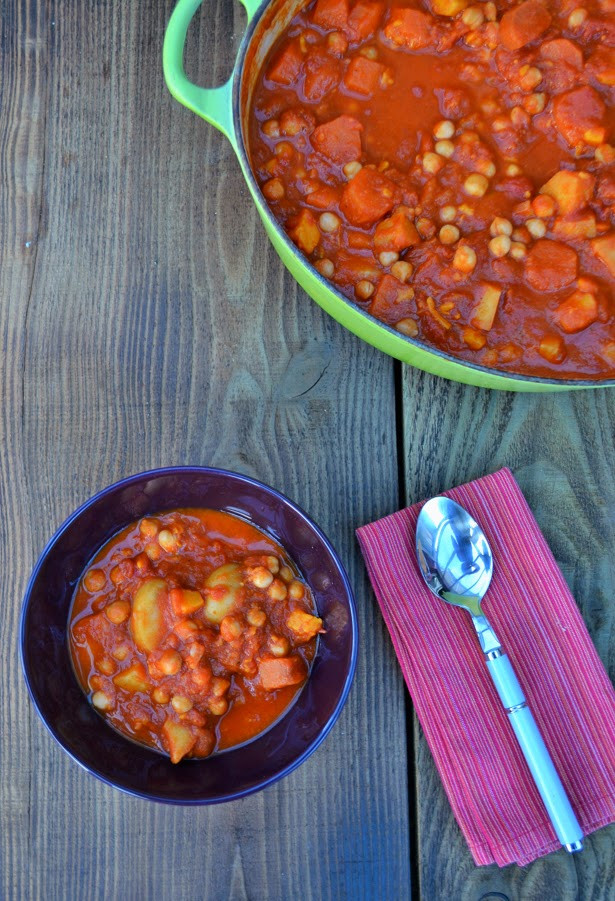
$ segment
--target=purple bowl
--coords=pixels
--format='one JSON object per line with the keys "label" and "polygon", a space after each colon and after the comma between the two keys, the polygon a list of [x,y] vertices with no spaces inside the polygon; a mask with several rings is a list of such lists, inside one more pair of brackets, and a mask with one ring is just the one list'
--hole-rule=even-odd
{"label": "purple bowl", "polygon": [[[352,591],[342,564],[327,538],[302,510],[274,489],[247,477],[218,469],[177,467],[150,471],[129,477],[101,491],[70,516],[49,542],[37,563],[26,590],[20,623],[20,650],[24,676],[36,710],[53,737],[75,761],[104,782],[130,794],[162,802],[181,804],[207,804],[236,799],[268,786],[297,768],[320,745],[337,719],[347,697],[355,671],[358,636],[357,617]],[[95,713],[73,674],[68,645],[67,620],[74,589],[82,572],[96,551],[120,529],[142,516],[175,508],[200,506],[219,509],[242,516],[274,538],[286,549],[313,591],[318,611],[325,621],[326,633],[321,636],[309,679],[291,709],[263,735],[242,746],[202,760],[188,760],[174,766],[166,756],[124,738]]]}

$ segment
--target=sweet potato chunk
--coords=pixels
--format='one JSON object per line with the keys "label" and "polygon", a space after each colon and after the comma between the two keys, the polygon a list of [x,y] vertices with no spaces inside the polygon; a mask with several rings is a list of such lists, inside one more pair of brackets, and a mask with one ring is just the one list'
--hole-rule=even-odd
{"label": "sweet potato chunk", "polygon": [[347,34],[351,41],[355,42],[359,42],[364,40],[375,34],[381,20],[384,9],[384,3],[373,0],[358,0],[349,15],[347,26]]}
{"label": "sweet potato chunk", "polygon": [[605,105],[597,91],[590,86],[586,85],[557,96],[553,102],[554,120],[557,129],[568,144],[573,148],[580,144],[598,145],[603,143],[606,134],[603,124],[606,109]]}
{"label": "sweet potato chunk", "polygon": [[130,629],[136,645],[141,651],[150,652],[156,648],[164,636],[164,620],[161,606],[167,595],[167,583],[161,579],[148,579],[139,586],[133,599],[130,621]]}
{"label": "sweet potato chunk", "polygon": [[177,763],[191,751],[197,741],[197,737],[188,726],[178,723],[168,718],[161,728],[167,743],[170,756],[172,763]]}
{"label": "sweet potato chunk", "polygon": [[360,170],[344,188],[340,204],[340,208],[347,219],[352,225],[367,228],[373,225],[394,207],[398,191],[396,185],[390,180],[373,169],[365,167]]}
{"label": "sweet potato chunk", "polygon": [[307,677],[307,668],[303,659],[297,656],[276,658],[272,657],[262,658],[258,666],[261,683],[265,690],[270,691],[300,683]]}
{"label": "sweet potato chunk", "polygon": [[385,274],[380,281],[369,308],[369,312],[377,318],[391,325],[411,315],[416,313],[415,291],[412,287],[407,285],[390,275]]}
{"label": "sweet potato chunk", "polygon": [[138,662],[117,674],[113,679],[114,684],[121,689],[132,692],[144,692],[148,690],[150,685],[144,665]]}
{"label": "sweet potato chunk", "polygon": [[570,247],[562,243],[546,239],[542,239],[535,242],[526,259],[525,268],[525,278],[532,288],[540,292],[551,292],[561,290],[572,282],[577,277],[577,266],[578,260],[576,252]]}
{"label": "sweet potato chunk", "polygon": [[471,0],[429,0],[429,4],[431,7],[434,14],[450,17],[454,17],[461,11],[470,5]]}
{"label": "sweet potato chunk", "polygon": [[592,197],[595,184],[595,177],[587,172],[573,172],[566,170],[560,170],[540,188],[540,193],[551,196],[557,203],[559,213],[564,216],[578,211],[584,207]]}
{"label": "sweet potato chunk", "polygon": [[360,56],[352,59],[343,79],[345,87],[349,90],[364,96],[369,96],[375,92],[379,85],[381,76],[384,70],[384,66],[377,62]]}
{"label": "sweet potato chunk", "polygon": [[557,307],[554,314],[556,322],[565,333],[575,333],[583,330],[596,321],[598,314],[598,306],[596,298],[593,294],[576,290],[572,295]]}
{"label": "sweet potato chunk", "polygon": [[308,58],[305,67],[304,92],[307,100],[311,102],[317,102],[339,86],[341,75],[340,61],[329,56],[320,56],[314,55]]}
{"label": "sweet potato chunk", "polygon": [[517,50],[539,37],[549,26],[551,22],[551,16],[543,2],[539,0],[526,0],[520,4],[504,13],[500,22],[499,39],[505,48],[511,51]]}
{"label": "sweet potato chunk", "polygon": [[285,47],[275,56],[267,73],[268,79],[279,84],[288,85],[295,83],[300,73],[303,62],[303,56],[298,45],[294,43],[290,43]]}
{"label": "sweet potato chunk", "polygon": [[341,164],[359,159],[361,155],[361,134],[363,127],[359,121],[353,117],[346,115],[342,115],[317,127],[311,137],[312,144],[315,149],[334,162]]}
{"label": "sweet potato chunk", "polygon": [[347,23],[349,15],[349,0],[317,0],[312,17],[312,21],[317,25],[325,29],[332,29],[343,30]]}
{"label": "sweet potato chunk", "polygon": [[615,278],[615,231],[612,231],[607,234],[591,241],[591,245],[594,253],[598,258],[606,267],[609,271],[611,277]]}
{"label": "sweet potato chunk", "polygon": [[225,616],[230,613],[238,599],[242,583],[241,567],[237,564],[229,563],[221,566],[214,570],[205,581],[206,593],[205,617],[211,622],[220,623]]}
{"label": "sweet potato chunk", "polygon": [[400,252],[411,246],[419,244],[421,240],[416,227],[404,209],[398,208],[390,217],[380,222],[376,228],[374,236],[374,245],[377,252],[388,251]]}
{"label": "sweet potato chunk", "polygon": [[489,331],[492,327],[496,316],[502,293],[501,289],[495,285],[489,283],[485,283],[480,286],[478,302],[474,308],[472,316],[470,320],[471,325],[484,331]]}
{"label": "sweet potato chunk", "polygon": [[435,48],[437,41],[437,35],[435,31],[433,18],[420,10],[403,8],[392,8],[390,18],[384,30],[386,37],[394,44],[405,47],[410,50],[418,50],[431,46]]}
{"label": "sweet potato chunk", "polygon": [[294,633],[294,638],[296,642],[302,644],[307,642],[313,638],[320,630],[323,622],[321,618],[304,612],[300,610],[294,610],[288,618],[286,623],[288,628]]}

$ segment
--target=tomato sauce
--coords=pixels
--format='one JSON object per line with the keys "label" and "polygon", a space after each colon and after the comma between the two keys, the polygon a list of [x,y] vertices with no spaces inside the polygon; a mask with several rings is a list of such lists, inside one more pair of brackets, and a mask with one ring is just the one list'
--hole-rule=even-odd
{"label": "tomato sauce", "polygon": [[143,518],[122,530],[99,551],[78,583],[69,617],[69,643],[76,676],[97,711],[125,736],[169,754],[174,763],[185,757],[202,757],[248,741],[269,728],[291,704],[308,677],[322,621],[316,614],[312,594],[281,547],[251,524],[228,513],[203,509],[186,509]]}
{"label": "tomato sauce", "polygon": [[558,378],[615,378],[615,164],[613,94],[615,90],[615,0],[590,0],[579,8],[573,0],[471,3],[467,0],[314,0],[297,13],[264,61],[252,98],[249,141],[252,166],[271,210],[316,269],[359,306],[401,333],[467,360],[503,371]]}

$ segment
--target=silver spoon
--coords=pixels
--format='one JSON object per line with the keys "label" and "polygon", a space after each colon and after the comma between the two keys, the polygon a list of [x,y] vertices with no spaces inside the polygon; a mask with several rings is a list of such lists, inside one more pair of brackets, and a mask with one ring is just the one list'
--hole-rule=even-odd
{"label": "silver spoon", "polygon": [[419,514],[416,533],[416,549],[420,570],[427,585],[434,594],[447,603],[461,607],[469,612],[486,660],[487,666],[558,838],[568,852],[582,851],[583,833],[525,698],[508,656],[502,652],[501,645],[481,608],[481,602],[489,586],[493,571],[493,558],[489,544],[480,527],[460,505],[445,497],[434,497],[426,503]]}

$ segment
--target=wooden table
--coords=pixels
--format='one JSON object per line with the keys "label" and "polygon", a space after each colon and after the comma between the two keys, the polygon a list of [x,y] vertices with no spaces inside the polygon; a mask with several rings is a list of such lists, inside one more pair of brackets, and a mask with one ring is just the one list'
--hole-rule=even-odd
{"label": "wooden table", "polygon": [[[0,14],[0,311],[2,402],[0,414],[0,571],[2,579],[0,710],[0,897],[4,899],[304,899],[422,899],[588,901],[614,897],[615,827],[592,835],[582,856],[555,853],[525,869],[475,868],[455,822],[408,699],[355,542],[354,527],[503,465],[511,466],[563,570],[605,664],[615,671],[615,514],[615,391],[531,397],[497,393],[452,384],[402,366],[358,340],[329,318],[296,286],[267,241],[229,145],[221,135],[171,100],[163,83],[159,56],[172,0],[4,0]],[[202,809],[168,808],[123,796],[77,768],[46,733],[28,700],[18,662],[16,637],[21,598],[33,563],[53,530],[80,503],[113,480],[150,467],[185,463],[223,466],[258,477],[292,496],[325,529],[341,553],[357,593],[362,639],[356,682],[339,722],[320,750],[282,783],[237,803]],[[190,35],[188,70],[202,84],[220,83],[229,73],[245,18],[237,3],[208,0]]]}

